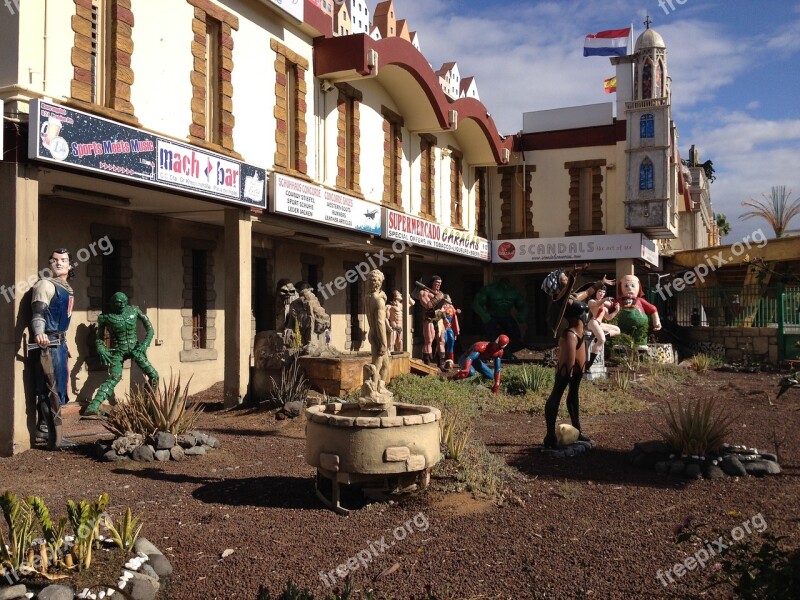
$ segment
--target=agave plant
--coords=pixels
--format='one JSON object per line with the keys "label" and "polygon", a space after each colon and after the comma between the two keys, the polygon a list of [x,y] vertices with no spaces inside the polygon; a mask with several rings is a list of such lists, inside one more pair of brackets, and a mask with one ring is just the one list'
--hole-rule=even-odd
{"label": "agave plant", "polygon": [[163,381],[160,387],[153,388],[148,385],[138,388],[127,397],[126,401],[118,404],[110,409],[103,424],[106,428],[117,436],[122,436],[129,432],[138,433],[144,436],[151,436],[160,431],[168,432],[177,436],[194,429],[202,411],[198,405],[188,406],[188,391],[191,378],[185,387],[181,388],[180,376],[175,377],[171,375],[169,382]]}
{"label": "agave plant", "polygon": [[660,432],[665,442],[677,452],[684,455],[699,456],[707,456],[719,453],[727,435],[731,424],[736,418],[732,415],[724,415],[716,406],[716,401],[712,398],[698,400],[685,407],[678,401],[676,409],[668,402],[666,411],[662,408],[666,423],[666,429]]}
{"label": "agave plant", "polygon": [[130,507],[128,507],[125,514],[119,522],[115,525],[109,517],[105,516],[105,524],[115,544],[120,548],[124,550],[128,550],[132,548],[143,526],[140,522],[142,514],[133,517]]}
{"label": "agave plant", "polygon": [[300,368],[299,361],[296,356],[288,366],[284,367],[281,373],[281,377],[279,385],[271,375],[270,377],[272,385],[272,400],[275,406],[279,408],[284,406],[289,402],[296,401],[301,402],[302,406],[305,406],[310,386],[310,384]]}

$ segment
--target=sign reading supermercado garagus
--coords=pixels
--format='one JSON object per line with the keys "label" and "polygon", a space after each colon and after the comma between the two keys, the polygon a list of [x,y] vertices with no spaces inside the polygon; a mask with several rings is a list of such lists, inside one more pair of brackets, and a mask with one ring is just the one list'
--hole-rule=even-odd
{"label": "sign reading supermercado garagus", "polygon": [[40,100],[32,100],[30,106],[29,157],[35,159],[174,189],[190,192],[228,202],[266,209],[265,170],[230,158],[80,111]]}
{"label": "sign reading supermercado garagus", "polygon": [[386,208],[384,237],[393,240],[401,240],[417,246],[421,246],[449,252],[486,261],[490,260],[489,240],[472,235],[460,230],[449,227],[445,227],[438,223]]}

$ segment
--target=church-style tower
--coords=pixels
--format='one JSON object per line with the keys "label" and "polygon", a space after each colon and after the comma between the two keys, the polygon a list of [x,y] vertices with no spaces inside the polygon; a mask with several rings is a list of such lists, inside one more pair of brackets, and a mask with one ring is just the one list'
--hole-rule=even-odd
{"label": "church-style tower", "polygon": [[625,102],[625,116],[627,124],[627,151],[625,228],[640,231],[652,238],[673,238],[677,236],[678,221],[677,208],[677,170],[680,166],[677,151],[677,131],[671,119],[671,89],[667,66],[667,51],[662,37],[651,28],[649,16],[645,22],[646,28],[636,41],[633,56],[633,82],[632,99]]}

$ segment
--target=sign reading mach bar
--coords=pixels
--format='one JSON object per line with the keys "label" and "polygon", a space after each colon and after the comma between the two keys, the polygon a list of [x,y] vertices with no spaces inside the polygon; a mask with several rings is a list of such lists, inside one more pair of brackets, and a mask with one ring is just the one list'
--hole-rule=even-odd
{"label": "sign reading mach bar", "polygon": [[416,246],[427,247],[487,261],[490,259],[489,248],[489,241],[484,238],[472,235],[460,230],[448,227],[444,227],[440,224],[390,209],[386,209],[386,226],[384,235],[387,239],[406,241]]}
{"label": "sign reading mach bar", "polygon": [[30,104],[29,139],[29,158],[122,178],[193,193],[229,202],[259,208],[266,208],[265,170],[207,151],[80,111],[40,100],[32,100]]}

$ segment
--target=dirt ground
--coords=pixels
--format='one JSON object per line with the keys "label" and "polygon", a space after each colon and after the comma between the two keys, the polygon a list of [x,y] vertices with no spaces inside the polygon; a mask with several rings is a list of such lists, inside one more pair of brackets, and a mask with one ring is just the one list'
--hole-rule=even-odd
{"label": "dirt ground", "polygon": [[[304,463],[304,419],[278,421],[264,409],[222,410],[216,387],[199,395],[209,403],[199,429],[220,438],[222,447],[199,459],[165,463],[106,463],[95,460],[90,442],[107,435],[96,421],[80,421],[76,412],[66,415],[66,432],[86,443],[80,451],[52,453],[38,448],[0,461],[0,492],[10,488],[19,496],[42,495],[54,515],[64,514],[66,499],[95,498],[105,491],[111,495],[110,513],[120,515],[127,506],[145,514],[142,534],[162,549],[176,569],[165,598],[177,600],[256,599],[261,584],[277,594],[289,579],[320,594],[342,584],[335,571],[340,564],[365,562],[350,574],[355,588],[394,598],[423,597],[425,585],[431,585],[438,598],[659,598],[730,597],[730,591],[719,587],[706,592],[712,567],[695,568],[663,586],[656,576],[697,551],[701,547],[676,543],[673,528],[688,514],[726,538],[741,524],[760,514],[772,534],[785,536],[786,547],[800,547],[800,389],[794,388],[775,402],[780,374],[709,372],[673,389],[668,396],[644,398],[653,403],[646,412],[583,418],[584,429],[598,445],[584,456],[554,459],[538,451],[545,432],[543,419],[525,412],[483,415],[476,432],[491,451],[522,476],[511,480],[510,500],[501,506],[463,494],[448,494],[434,489],[390,503],[372,503],[346,517],[324,509],[314,494],[314,470]],[[684,481],[632,466],[625,458],[635,442],[658,438],[654,428],[665,400],[716,397],[727,412],[737,415],[730,442],[779,453],[784,474],[765,478]],[[755,531],[737,543],[758,539]]]}

